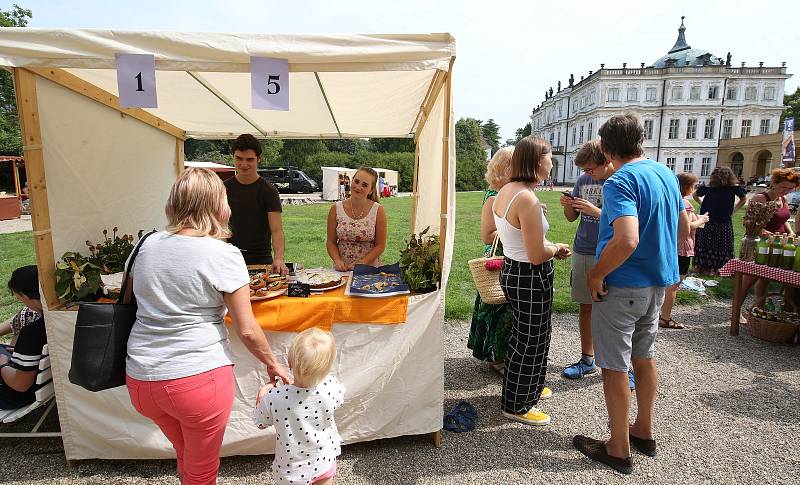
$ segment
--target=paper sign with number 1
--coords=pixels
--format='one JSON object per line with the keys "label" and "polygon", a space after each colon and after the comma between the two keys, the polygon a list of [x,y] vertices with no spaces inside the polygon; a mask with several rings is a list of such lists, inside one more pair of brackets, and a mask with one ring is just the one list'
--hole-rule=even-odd
{"label": "paper sign with number 1", "polygon": [[116,58],[118,89],[120,104],[122,108],[157,108],[157,100],[154,56],[150,54],[127,54],[117,53]]}
{"label": "paper sign with number 1", "polygon": [[260,57],[251,57],[251,76],[252,104],[254,109],[289,111],[289,79],[288,60]]}

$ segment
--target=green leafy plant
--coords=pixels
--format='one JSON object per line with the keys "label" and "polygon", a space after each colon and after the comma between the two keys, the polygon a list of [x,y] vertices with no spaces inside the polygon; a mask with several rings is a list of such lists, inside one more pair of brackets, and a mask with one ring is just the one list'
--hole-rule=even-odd
{"label": "green leafy plant", "polygon": [[100,277],[101,271],[99,267],[91,262],[90,258],[85,257],[79,253],[75,252],[67,252],[62,255],[61,259],[56,266],[56,290],[60,298],[69,301],[79,301],[94,300],[94,297],[100,287]]}
{"label": "green leafy plant", "polygon": [[435,291],[441,279],[441,268],[439,255],[440,243],[438,235],[426,235],[430,228],[429,226],[418,235],[414,234],[407,242],[406,247],[400,254],[400,266],[404,280],[409,286],[411,290],[417,293],[424,293]]}
{"label": "green leafy plant", "polygon": [[[134,247],[133,242],[134,239],[132,235],[124,234],[117,236],[118,228],[114,227],[112,231],[112,237],[108,237],[108,230],[104,229],[103,234],[104,238],[102,242],[94,244],[87,240],[86,243],[91,253],[90,260],[93,264],[100,268],[102,274],[111,274],[124,271],[124,265]],[[138,238],[142,238],[143,230],[138,231]]]}

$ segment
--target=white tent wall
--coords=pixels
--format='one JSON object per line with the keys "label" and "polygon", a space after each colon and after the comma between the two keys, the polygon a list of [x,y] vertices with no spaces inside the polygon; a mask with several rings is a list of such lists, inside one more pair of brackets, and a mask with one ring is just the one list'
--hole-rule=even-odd
{"label": "white tent wall", "polygon": [[398,180],[399,176],[397,171],[383,168],[373,167],[379,174],[383,173],[385,174],[384,178],[386,185],[394,186],[398,186]]}
{"label": "white tent wall", "polygon": [[110,232],[116,225],[122,233],[134,234],[141,229],[163,228],[166,222],[164,207],[171,186],[176,176],[176,138],[132,118],[120,116],[118,112],[37,76],[40,123],[45,148],[44,155],[54,253],[57,259],[66,251],[89,253],[84,241],[101,242],[104,228]]}

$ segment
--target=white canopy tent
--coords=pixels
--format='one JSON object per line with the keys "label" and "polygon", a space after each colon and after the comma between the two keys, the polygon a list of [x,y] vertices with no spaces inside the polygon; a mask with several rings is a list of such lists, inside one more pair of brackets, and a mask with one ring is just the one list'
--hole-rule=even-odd
{"label": "white canopy tent", "polygon": [[[397,35],[275,35],[0,28],[0,65],[13,71],[23,138],[35,241],[58,408],[67,459],[174,457],[168,443],[153,425],[133,411],[125,387],[91,394],[68,382],[75,312],[64,310],[53,288],[55,260],[63,252],[81,249],[85,240],[113,225],[128,233],[165,224],[163,206],[174,178],[183,168],[183,141],[187,138],[231,138],[247,132],[262,138],[414,137],[416,144],[412,228],[416,233],[427,227],[442,240],[443,283],[438,293],[410,298],[408,322],[400,325],[333,325],[340,351],[335,369],[349,389],[339,428],[346,442],[438,431],[441,426],[443,380],[441,334],[445,288],[453,250],[455,157],[451,88],[455,41],[449,34]],[[233,335],[231,346],[236,358],[237,395],[223,446],[223,455],[271,453],[273,444],[247,422],[259,379],[256,365]],[[158,109],[124,109],[118,104],[115,65],[115,53],[147,53],[155,55]],[[253,110],[250,101],[250,56],[288,58],[290,101],[289,112]],[[283,355],[291,335],[268,332],[278,355]]]}

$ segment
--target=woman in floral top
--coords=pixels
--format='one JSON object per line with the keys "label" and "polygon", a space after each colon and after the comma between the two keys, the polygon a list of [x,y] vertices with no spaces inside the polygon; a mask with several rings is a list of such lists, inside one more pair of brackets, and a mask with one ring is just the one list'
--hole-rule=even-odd
{"label": "woman in floral top", "polygon": [[351,271],[356,264],[382,265],[380,257],[385,248],[387,237],[387,219],[385,211],[378,201],[377,185],[378,175],[372,168],[362,167],[354,174],[350,187],[350,197],[333,205],[329,212],[327,223],[327,250],[333,261],[335,269],[339,271]]}

